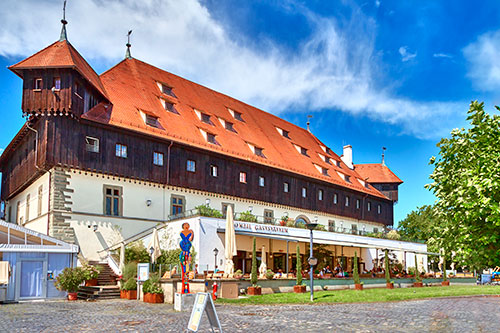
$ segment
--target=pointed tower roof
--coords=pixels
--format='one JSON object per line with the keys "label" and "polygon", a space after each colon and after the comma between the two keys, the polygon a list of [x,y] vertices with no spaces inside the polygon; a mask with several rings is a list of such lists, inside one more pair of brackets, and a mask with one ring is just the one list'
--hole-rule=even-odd
{"label": "pointed tower roof", "polygon": [[23,60],[16,64],[8,68],[22,78],[23,76],[23,70],[28,69],[64,68],[69,68],[74,69],[80,73],[102,96],[109,100],[104,87],[98,75],[74,47],[66,40],[61,40],[52,44],[31,56]]}

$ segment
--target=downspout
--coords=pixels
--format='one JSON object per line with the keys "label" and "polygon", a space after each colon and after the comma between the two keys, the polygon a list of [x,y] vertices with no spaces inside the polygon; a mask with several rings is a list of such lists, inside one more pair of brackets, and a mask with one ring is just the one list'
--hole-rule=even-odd
{"label": "downspout", "polygon": [[39,136],[38,131],[31,127],[30,128],[29,121],[27,121],[26,124],[27,128],[32,131],[35,132],[36,137],[35,142],[35,148],[34,146],[35,154],[35,168],[40,171],[41,171],[41,167],[40,169],[37,164],[38,156],[38,142]]}
{"label": "downspout", "polygon": [[169,183],[170,171],[170,154],[171,148],[173,144],[173,141],[171,141],[167,151],[167,172],[166,183],[164,184],[163,195],[163,221],[167,220],[166,219],[166,204],[165,200],[166,194],[166,187]]}

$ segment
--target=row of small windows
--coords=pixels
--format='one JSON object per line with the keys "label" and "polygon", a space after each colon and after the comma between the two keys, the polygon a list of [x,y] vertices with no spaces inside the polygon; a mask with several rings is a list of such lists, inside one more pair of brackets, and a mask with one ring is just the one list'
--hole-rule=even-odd
{"label": "row of small windows", "polygon": [[[35,78],[33,82],[33,89],[35,90],[39,90],[43,89],[43,79],[41,78]],[[61,88],[61,78],[59,77],[54,77],[53,80],[53,84],[51,88],[53,87],[56,90],[60,90]]]}
{"label": "row of small windows", "polygon": [[[187,160],[186,166],[186,170],[190,172],[196,172],[196,162],[193,160]],[[209,170],[211,177],[218,177],[218,166],[211,164]],[[246,172],[239,172],[239,179],[240,183],[247,183],[247,176]],[[259,176],[258,181],[259,187],[265,187],[265,177]],[[283,192],[289,193],[290,189],[290,184],[284,181],[283,186]],[[318,191],[318,200],[323,201],[324,197],[324,192],[321,188]],[[301,195],[303,198],[307,198],[307,187],[302,187],[301,191]],[[338,194],[334,192],[333,198],[333,202],[335,205],[338,204]],[[346,195],[345,200],[345,206],[348,207],[350,206],[350,197]],[[356,199],[356,209],[360,209],[360,199]],[[371,202],[367,202],[367,210],[371,212]],[[378,214],[381,214],[381,205],[377,205],[377,210]]]}

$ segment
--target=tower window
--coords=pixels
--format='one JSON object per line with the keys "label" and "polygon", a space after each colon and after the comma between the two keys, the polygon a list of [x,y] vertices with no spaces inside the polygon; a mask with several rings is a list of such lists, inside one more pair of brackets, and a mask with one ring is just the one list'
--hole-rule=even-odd
{"label": "tower window", "polygon": [[53,86],[55,89],[56,90],[60,90],[61,88],[61,81],[60,77],[54,77],[53,82]]}
{"label": "tower window", "polygon": [[159,166],[163,166],[163,157],[164,157],[163,153],[158,152],[154,152],[153,155],[153,164]]}
{"label": "tower window", "polygon": [[117,142],[115,149],[115,154],[117,157],[126,158],[127,158],[127,146],[122,144],[118,144]]}
{"label": "tower window", "polygon": [[218,167],[215,165],[210,165],[210,175],[213,177],[217,177],[218,175]]}
{"label": "tower window", "polygon": [[187,171],[191,172],[195,172],[196,170],[196,162],[192,160],[187,160],[186,169]]}
{"label": "tower window", "polygon": [[41,90],[43,86],[43,83],[42,78],[35,78],[34,83],[34,90]]}
{"label": "tower window", "polygon": [[244,172],[240,172],[239,175],[239,179],[240,183],[247,183],[247,174]]}
{"label": "tower window", "polygon": [[85,142],[86,140],[86,151],[90,152],[99,153],[99,139],[87,136],[86,136]]}

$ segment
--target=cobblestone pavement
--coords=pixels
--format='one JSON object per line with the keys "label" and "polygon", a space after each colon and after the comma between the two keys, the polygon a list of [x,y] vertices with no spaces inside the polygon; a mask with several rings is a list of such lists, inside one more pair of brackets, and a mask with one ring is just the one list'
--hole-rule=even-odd
{"label": "cobblestone pavement", "polygon": [[[225,332],[409,332],[500,332],[500,297],[464,297],[462,298],[433,299],[386,303],[310,305],[251,306],[217,305],[216,309]],[[186,330],[190,312],[175,313],[169,304],[149,304],[141,302],[124,300],[107,300],[109,301],[87,302],[82,301],[72,302],[63,301],[37,302],[0,305],[0,332],[182,332]],[[208,319],[204,314],[200,332],[209,332]]]}

